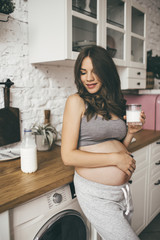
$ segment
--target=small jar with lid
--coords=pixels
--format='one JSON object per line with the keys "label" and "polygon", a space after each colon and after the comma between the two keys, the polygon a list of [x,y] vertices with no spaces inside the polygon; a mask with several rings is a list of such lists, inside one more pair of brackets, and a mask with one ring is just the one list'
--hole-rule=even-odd
{"label": "small jar with lid", "polygon": [[35,137],[30,129],[24,129],[24,136],[21,145],[20,153],[21,155],[21,170],[25,173],[31,173],[36,171],[38,167],[37,160],[37,149],[35,141]]}

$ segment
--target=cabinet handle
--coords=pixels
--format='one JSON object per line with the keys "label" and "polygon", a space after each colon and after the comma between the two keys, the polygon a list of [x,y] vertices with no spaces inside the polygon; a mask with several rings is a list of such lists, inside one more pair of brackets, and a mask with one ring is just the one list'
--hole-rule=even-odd
{"label": "cabinet handle", "polygon": [[137,85],[140,85],[140,82],[138,82]]}
{"label": "cabinet handle", "polygon": [[141,75],[141,72],[137,72],[137,75]]}
{"label": "cabinet handle", "polygon": [[159,161],[154,164],[156,165],[160,165],[160,159]]}
{"label": "cabinet handle", "polygon": [[156,142],[156,144],[160,144],[160,142]]}
{"label": "cabinet handle", "polygon": [[159,185],[160,184],[160,180],[159,180],[155,183],[153,184],[155,185]]}

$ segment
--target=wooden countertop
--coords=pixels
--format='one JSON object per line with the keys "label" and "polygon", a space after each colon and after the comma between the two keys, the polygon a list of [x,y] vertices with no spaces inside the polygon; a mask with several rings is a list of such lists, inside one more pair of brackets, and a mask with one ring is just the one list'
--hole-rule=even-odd
{"label": "wooden countertop", "polygon": [[[16,207],[16,206],[53,189],[59,187],[72,181],[73,179],[74,167],[65,167],[61,159],[60,152],[60,147],[55,146],[52,151],[44,152],[38,152],[38,169],[35,173],[29,174],[23,173],[20,169],[20,159],[13,160],[9,161],[0,162],[0,213],[6,210]],[[133,152],[159,139],[160,139],[160,131],[143,130],[136,134],[135,133],[136,142],[131,143],[129,151]]]}

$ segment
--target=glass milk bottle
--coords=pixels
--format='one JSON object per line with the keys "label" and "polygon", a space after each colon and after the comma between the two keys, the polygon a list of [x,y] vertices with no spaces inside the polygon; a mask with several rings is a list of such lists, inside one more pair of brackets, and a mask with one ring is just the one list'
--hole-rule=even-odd
{"label": "glass milk bottle", "polygon": [[22,142],[20,151],[21,157],[21,170],[25,173],[31,173],[36,171],[38,167],[37,162],[37,149],[35,141],[35,138],[33,134],[32,136],[32,131],[30,130],[24,129],[24,137]]}

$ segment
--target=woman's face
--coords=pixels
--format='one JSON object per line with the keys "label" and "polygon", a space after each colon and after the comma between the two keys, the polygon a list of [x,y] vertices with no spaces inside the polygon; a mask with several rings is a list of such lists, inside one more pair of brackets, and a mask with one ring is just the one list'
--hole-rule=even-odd
{"label": "woman's face", "polygon": [[99,78],[94,72],[93,66],[90,57],[86,57],[82,62],[81,69],[80,68],[81,73],[80,76],[82,77],[80,77],[83,84],[86,89],[89,93],[93,94],[99,91],[102,85],[102,84]]}

